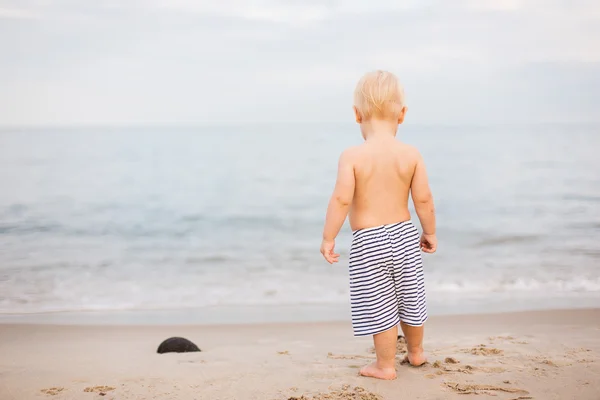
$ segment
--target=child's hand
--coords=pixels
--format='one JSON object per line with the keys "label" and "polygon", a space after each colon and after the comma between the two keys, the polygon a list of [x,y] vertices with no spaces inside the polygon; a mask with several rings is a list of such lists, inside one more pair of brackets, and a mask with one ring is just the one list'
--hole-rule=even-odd
{"label": "child's hand", "polygon": [[436,251],[437,247],[437,239],[435,234],[431,235],[423,234],[420,241],[420,247],[423,252],[429,253],[433,253]]}
{"label": "child's hand", "polygon": [[335,240],[330,241],[326,240],[323,240],[321,245],[321,249],[320,250],[322,255],[323,255],[327,262],[331,264],[335,263],[339,261],[339,254],[334,253],[335,241]]}

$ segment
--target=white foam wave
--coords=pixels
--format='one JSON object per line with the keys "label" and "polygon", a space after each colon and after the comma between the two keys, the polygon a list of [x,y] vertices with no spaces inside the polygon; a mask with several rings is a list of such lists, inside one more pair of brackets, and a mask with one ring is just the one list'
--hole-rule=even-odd
{"label": "white foam wave", "polygon": [[492,293],[537,292],[541,294],[545,294],[560,292],[568,293],[571,292],[600,292],[600,277],[596,278],[584,278],[574,277],[569,279],[547,279],[547,280],[536,278],[519,278],[507,281],[499,281],[495,280],[483,281],[474,280],[472,281],[457,281],[453,282],[443,281],[429,281],[427,287],[428,291],[446,293]]}
{"label": "white foam wave", "polygon": [[[226,277],[217,275],[200,279],[173,276],[160,279],[136,279],[116,281],[107,276],[77,281],[65,279],[61,281],[31,281],[29,286],[17,286],[6,281],[0,283],[0,314],[16,314],[62,312],[140,310],[189,309],[218,306],[324,305],[347,304],[348,296],[347,277],[336,271],[316,277],[312,274],[274,270],[255,276]],[[521,278],[509,281],[459,280],[455,281],[428,279],[426,289],[430,298],[435,299],[451,297],[455,301],[480,297],[506,298],[512,296],[537,299],[549,296],[589,297],[596,296],[600,299],[600,278],[574,277],[570,279],[543,280],[531,278]]]}

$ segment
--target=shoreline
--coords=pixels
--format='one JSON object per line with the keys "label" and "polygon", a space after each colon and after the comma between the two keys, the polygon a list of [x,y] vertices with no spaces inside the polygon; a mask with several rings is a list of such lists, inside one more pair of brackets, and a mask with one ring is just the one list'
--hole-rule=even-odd
{"label": "shoreline", "polygon": [[[351,320],[349,304],[339,304],[263,305],[257,306],[220,306],[196,308],[110,310],[58,311],[5,314],[0,313],[0,324],[55,325],[94,325],[101,326],[114,325],[118,326],[141,325],[155,326],[170,325],[195,325],[199,326],[222,325],[250,325],[276,323],[285,324],[321,322],[343,322]],[[600,302],[594,297],[564,301],[549,302],[544,299],[528,302],[526,307],[522,301],[477,303],[460,307],[453,305],[445,309],[433,306],[429,308],[429,316],[436,317],[471,316],[481,314],[501,314],[574,310],[591,310],[600,308]]]}
{"label": "shoreline", "polygon": [[[350,329],[351,321],[347,320],[307,321],[298,322],[294,321],[282,322],[278,321],[249,323],[181,324],[111,324],[101,325],[72,323],[68,324],[34,323],[26,323],[4,322],[0,320],[0,334],[3,328],[30,329],[43,329],[47,328],[66,329],[88,329],[95,330],[99,329],[128,330],[149,329],[158,331],[169,330],[219,330],[242,329],[255,330],[266,329],[299,329],[305,327],[346,327]],[[429,317],[425,325],[426,327],[450,324],[457,324],[463,326],[467,324],[472,327],[479,325],[487,326],[495,321],[541,323],[550,325],[556,321],[557,317],[569,322],[578,323],[585,322],[592,315],[598,316],[598,328],[600,332],[600,307],[590,307],[588,308],[572,308],[541,310],[531,310],[512,312],[499,312],[464,314],[434,315]],[[352,336],[351,329],[348,333]]]}
{"label": "shoreline", "polygon": [[[430,363],[423,367],[415,368],[400,365],[402,350],[398,354],[398,380],[385,382],[359,377],[358,369],[373,359],[371,338],[353,338],[349,322],[277,323],[242,325],[139,325],[124,326],[0,324],[0,398],[24,400],[46,398],[59,400],[104,398],[113,400],[162,399],[231,399],[266,400],[317,399],[326,394],[333,400],[349,398],[349,392],[360,386],[358,399],[397,400],[400,392],[403,398],[436,399],[464,399],[466,394],[496,394],[499,400],[523,398],[597,400],[600,395],[600,309],[558,310],[452,316],[432,316],[426,324],[425,347]],[[180,335],[194,342],[203,351],[192,353],[156,354],[157,347],[164,339]]]}

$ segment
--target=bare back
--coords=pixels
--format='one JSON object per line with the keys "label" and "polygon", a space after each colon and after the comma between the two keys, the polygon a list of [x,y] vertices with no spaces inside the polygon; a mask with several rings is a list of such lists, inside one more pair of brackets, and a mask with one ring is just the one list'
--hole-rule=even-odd
{"label": "bare back", "polygon": [[353,160],[355,179],[354,197],[350,213],[350,226],[354,230],[405,221],[411,218],[408,208],[408,199],[413,178],[420,154],[412,147],[393,139],[368,141],[354,149]]}

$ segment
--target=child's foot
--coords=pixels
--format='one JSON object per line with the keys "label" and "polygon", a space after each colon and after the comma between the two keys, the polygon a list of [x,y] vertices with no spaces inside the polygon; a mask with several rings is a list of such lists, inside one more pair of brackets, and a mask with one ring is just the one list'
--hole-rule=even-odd
{"label": "child's foot", "polygon": [[423,351],[419,353],[408,353],[404,359],[403,363],[410,363],[411,366],[418,367],[426,363],[427,359]]}
{"label": "child's foot", "polygon": [[385,380],[392,380],[396,379],[396,372],[395,368],[380,368],[377,366],[377,362],[374,362],[362,368],[359,373],[361,376],[368,377]]}

